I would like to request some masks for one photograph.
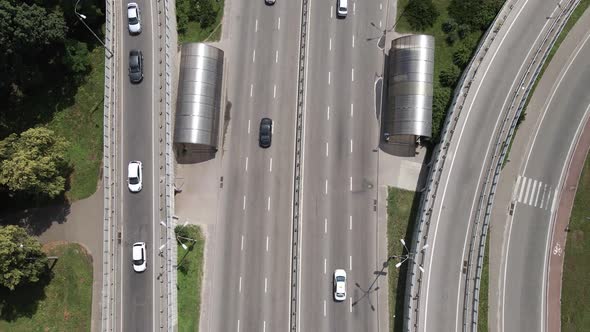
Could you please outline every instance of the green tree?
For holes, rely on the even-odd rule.
[[[68,40],[65,44],[65,50],[66,52],[63,58],[64,65],[68,68],[69,72],[74,75],[74,79],[75,79],[77,83],[81,83],[91,67],[89,59],[89,53],[88,49],[87,44],[79,41],[73,40]]]
[[[29,129],[20,135],[12,134],[0,143],[0,184],[9,190],[18,193],[34,196],[38,198],[43,197],[54,198],[65,190],[66,178],[65,174],[68,168],[68,163],[66,157],[66,150],[69,144],[62,138],[55,135],[53,131],[43,127]]]
[[[493,20],[502,6],[505,0],[451,0],[448,10],[449,14],[454,20],[460,24],[466,24],[473,30],[480,30],[485,31],[489,25]]]
[[[41,245],[38,240],[28,235],[25,229],[12,225],[7,226],[0,226],[0,286],[13,290],[21,284],[37,282],[42,274],[47,270],[47,258],[45,254],[41,249]]]
[[[459,68],[456,65],[452,64],[450,66],[445,68],[441,70],[439,77],[439,82],[440,82],[442,86],[449,87],[451,88],[454,87],[458,80],[460,76],[461,72]]]
[[[202,28],[206,28],[210,27],[215,21],[217,13],[213,7],[211,0],[201,0],[197,2],[197,18]]]
[[[413,0],[408,3],[405,9],[404,14],[406,17],[408,22],[412,29],[418,31],[422,31],[432,26],[438,17],[439,16],[439,12],[435,5],[432,2],[432,0]]]

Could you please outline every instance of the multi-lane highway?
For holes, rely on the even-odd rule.
[[[299,331],[376,331],[378,327],[378,313],[386,309],[377,306],[377,294],[368,289],[375,277],[377,251],[376,214],[374,203],[377,198],[377,150],[379,142],[379,128],[375,102],[375,81],[383,70],[383,52],[376,45],[384,28],[388,2],[349,2],[348,15],[344,20],[336,17],[336,2],[310,1],[305,113],[301,236],[301,251],[298,320]],[[347,299],[343,302],[335,302],[333,292],[333,274],[335,269],[344,269],[347,274]]]
[[[224,76],[227,85],[225,113],[230,118],[222,155],[223,188],[221,192],[214,250],[207,258],[214,260],[209,302],[211,306],[203,324],[211,331],[280,331],[288,329],[289,319],[291,215],[297,84],[297,63],[301,1],[278,1],[274,6],[266,6],[262,0],[254,2],[232,1],[225,29],[229,29],[229,43],[225,50],[227,63]],[[259,123],[264,116],[273,119],[272,146],[266,150],[258,146]]]
[[[524,0],[513,5],[509,22],[504,25],[478,72],[469,91],[475,92],[467,99],[447,156],[448,163],[441,176],[439,192],[433,209],[425,263],[419,310],[419,327],[421,331],[439,330],[444,331],[456,331],[463,328],[463,306],[464,286],[463,264],[467,260],[470,232],[473,218],[475,214],[485,170],[486,157],[494,146],[493,138],[500,121],[501,110],[508,106],[508,102],[525,67],[526,59],[531,56],[556,11],[559,10],[557,3],[537,0]]]
[[[557,68],[549,67],[542,79],[530,103],[528,120],[530,129],[523,127],[523,135],[517,136],[514,145],[518,146],[511,160],[516,169],[514,173],[509,171],[511,176],[503,181],[511,192],[511,201],[515,203],[513,216],[507,216],[508,222],[507,232],[504,240],[506,244],[499,277],[498,303],[500,310],[498,317],[494,311],[493,326],[502,331],[547,331],[547,308],[546,303],[547,291],[548,256],[553,252],[549,245],[552,221],[559,202],[560,184],[566,174],[566,168],[569,156],[586,122],[590,106],[590,98],[587,87],[590,82],[590,68],[587,63],[590,56],[590,32],[587,28],[576,35],[578,38],[562,45],[568,48],[557,53],[555,58],[561,65]]]
[[[142,33],[138,35],[130,35],[127,28],[127,2],[120,2],[116,10],[119,14],[117,28],[119,50],[116,60],[119,70],[118,80],[120,99],[119,115],[121,152],[120,162],[121,232],[121,252],[119,271],[120,293],[117,297],[119,306],[119,331],[151,331],[158,326],[155,298],[155,288],[157,248],[154,231],[154,222],[160,219],[154,214],[158,211],[156,203],[158,178],[157,172],[158,156],[157,134],[156,129],[158,125],[156,114],[159,107],[155,100],[157,88],[154,78],[157,74],[155,44],[157,13],[154,1],[138,1],[141,12]],[[144,54],[144,77],[142,83],[132,85],[127,74],[130,49],[140,49]],[[131,193],[127,187],[127,163],[133,160],[143,161],[143,189],[138,193]],[[134,242],[147,242],[147,271],[140,273],[133,272],[131,256],[131,247]]]

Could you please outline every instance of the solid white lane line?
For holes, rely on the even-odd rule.
[[[254,48],[252,58],[253,63],[255,63],[255,58],[256,52]]]
[[[354,68],[352,68],[351,75],[351,81],[354,82]]]
[[[350,191],[352,191],[352,175],[350,178]]]
[[[332,84],[331,83],[331,72],[328,72],[328,85]]]
[[[327,218],[325,218],[325,222],[324,229],[325,233],[327,233]]]
[[[327,260],[325,257],[324,262],[324,274],[328,273],[327,272]]]
[[[332,48],[332,40],[333,39],[329,38],[329,49],[331,52]]]
[[[350,215],[349,218],[349,230],[352,230],[352,215]]]
[[[326,142],[326,157],[330,156],[329,155],[329,145],[328,144],[330,143]]]
[[[248,121],[248,134],[250,134],[251,122],[250,118]]]
[[[269,172],[272,172],[272,156],[270,159]]]
[[[279,16],[278,21],[278,30],[280,30],[280,26],[281,24],[280,25],[281,21]]]
[[[328,192],[328,181],[326,178],[325,183],[325,194],[329,193]]]
[[[240,275],[239,280],[239,293],[241,293],[242,285],[242,278]]]
[[[275,57],[275,63],[278,63],[278,50],[276,50]]]
[[[243,210],[245,210],[246,196],[245,194],[243,197]]]
[[[352,102],[351,104],[350,113],[350,117],[352,118],[354,114],[354,106]]]
[[[326,300],[324,300],[323,305],[324,317],[326,317]]]
[[[244,241],[244,237],[242,234],[241,239],[241,251],[243,251]]]
[[[550,210],[552,214],[555,208],[556,202],[556,200],[558,196],[558,192],[556,189],[554,192],[553,200],[551,205],[551,209]]]
[[[276,98],[276,83],[273,88],[273,98]]]
[[[353,153],[353,141],[351,138],[350,143],[350,152]]]
[[[248,157],[246,157],[245,166],[245,172],[249,171],[248,170]]]
[[[330,106],[328,106],[327,109],[327,120],[331,119],[330,118]]]
[[[352,48],[356,47],[355,46],[355,37],[353,33],[352,38]]]
[[[258,21],[256,18],[255,25],[255,32],[259,31],[258,30]]]
[[[250,89],[250,97],[254,96],[253,95],[253,84],[251,84]]]
[[[349,270],[352,271],[352,256],[349,256]]]
[[[266,250],[268,253],[269,243],[269,238],[270,237],[266,236]]]
[[[267,279],[265,276],[264,285],[264,292],[267,293]]]
[[[267,210],[270,211],[270,199],[271,199],[269,195],[267,202]]]

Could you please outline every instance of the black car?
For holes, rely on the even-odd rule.
[[[131,83],[138,83],[142,81],[143,77],[143,56],[141,50],[131,50],[129,54],[129,75]]]
[[[271,146],[272,132],[272,120],[269,118],[263,118],[260,123],[259,138],[259,146],[263,148],[267,148]]]

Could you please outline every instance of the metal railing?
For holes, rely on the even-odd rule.
[[[104,188],[103,213],[103,237],[102,270],[101,319],[101,328],[103,332],[116,330],[116,303],[114,294],[116,294],[116,262],[118,249],[117,210],[114,206],[117,194],[116,164],[117,156],[116,135],[117,131],[116,112],[116,87],[115,70],[116,62],[113,56],[107,57],[105,49],[104,88],[103,131],[103,184]],[[114,41],[115,21],[114,0],[105,0],[105,43],[116,55],[117,52]]]
[[[302,132],[304,124],[303,112],[304,104],[305,80],[305,67],[307,44],[308,6],[308,0],[302,0],[301,28],[299,44],[298,81],[297,109],[296,132],[294,167],[294,186],[293,203],[292,234],[291,259],[290,268],[291,268],[290,307],[290,327],[291,331],[297,331],[298,327],[298,314],[297,310],[299,301],[298,294],[299,256],[299,245],[298,241],[299,237],[300,212],[300,190],[302,182],[301,162],[302,160]]]

